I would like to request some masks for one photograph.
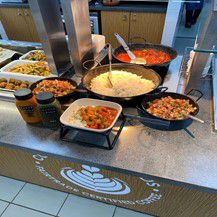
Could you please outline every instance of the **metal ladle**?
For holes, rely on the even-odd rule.
[[[139,58],[134,55],[130,50],[128,46],[122,37],[117,33],[114,34],[118,41],[123,47],[124,49],[127,53],[131,60],[131,63],[140,64],[146,65],[144,64],[146,64],[146,60],[143,58]]]

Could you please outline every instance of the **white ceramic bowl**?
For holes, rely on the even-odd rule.
[[[101,100],[91,99],[87,98],[83,98],[75,101],[69,106],[65,112],[61,115],[60,120],[61,123],[66,126],[84,130],[89,131],[100,133],[105,132],[109,130],[113,127],[116,122],[122,111],[122,109],[121,105],[118,104],[113,102]],[[73,114],[74,113],[78,111],[82,106],[103,106],[110,107],[116,109],[117,109],[118,113],[112,124],[111,123],[110,127],[103,129],[95,129],[83,127],[76,126],[70,123],[70,119]]]
[[[27,60],[25,59],[31,53],[36,51],[41,51],[44,52],[43,50],[32,50],[27,53],[23,55],[19,59],[19,60]],[[34,61],[34,62],[38,60],[29,60],[29,61]],[[28,60],[27,61],[28,61]]]
[[[32,63],[36,63],[37,61],[20,60],[17,60],[13,61],[7,64],[7,65],[0,69],[0,72],[3,78],[4,75],[9,76],[11,77],[9,78],[14,78],[22,80],[28,78],[32,78],[31,81],[34,82],[44,78],[47,78],[44,76],[28,75],[27,74],[17,73],[13,73],[8,71],[8,69],[20,64]],[[50,74],[48,77],[54,76],[56,75]]]

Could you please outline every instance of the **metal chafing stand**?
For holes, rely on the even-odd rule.
[[[29,0],[30,6],[38,31],[41,40],[42,46],[45,52],[51,71],[59,75],[60,75],[70,69],[73,65],[76,73],[82,73],[82,62],[89,58],[93,58],[92,43],[90,26],[89,19],[89,12],[88,1],[84,0],[65,0],[61,1],[62,5],[63,16],[65,21],[68,37],[68,44],[67,42],[62,20],[60,9],[60,5],[58,0]]]

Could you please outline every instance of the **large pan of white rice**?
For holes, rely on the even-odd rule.
[[[143,97],[144,95],[156,90],[161,83],[161,78],[154,70],[141,66],[129,64],[112,64],[112,75],[110,78],[112,82],[112,87],[110,84],[108,79],[109,65],[100,66],[88,71],[83,77],[82,81],[84,86],[88,91],[97,96],[103,99],[111,100],[116,101],[127,101]]]

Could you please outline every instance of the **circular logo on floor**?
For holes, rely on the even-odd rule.
[[[117,178],[109,179],[111,178],[106,178],[100,173],[100,169],[96,167],[91,167],[87,165],[82,165],[82,169],[81,171],[77,171],[69,167],[63,168],[60,173],[62,177],[66,179],[68,181],[76,185],[92,191],[106,194],[115,195],[124,195],[130,193],[130,189],[124,181],[120,180]]]
[[[70,164],[70,167],[64,167],[65,163],[69,164],[69,162],[64,162],[45,156],[38,154],[32,156],[33,157],[36,169],[45,177],[52,182],[68,190],[72,193],[94,199],[110,203],[117,204],[125,204],[133,206],[138,205],[148,205],[154,203],[158,201],[162,198],[162,194],[160,192],[160,184],[151,179],[146,179],[134,176],[130,176],[122,173],[119,173],[108,170],[98,168],[98,167],[80,164],[76,163]]]

